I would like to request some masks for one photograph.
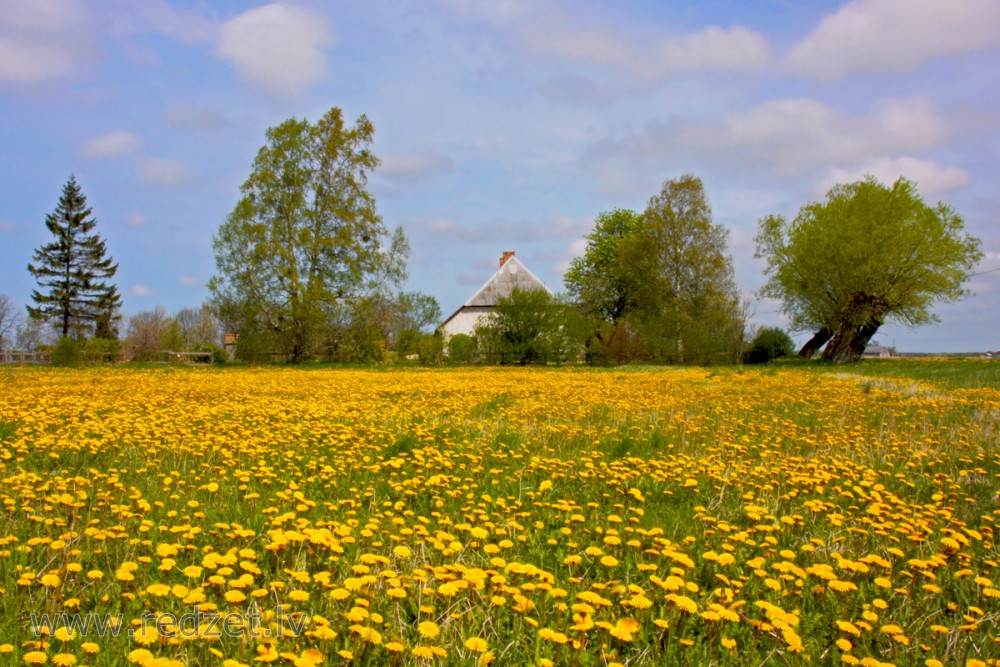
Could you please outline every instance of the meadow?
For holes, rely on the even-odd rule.
[[[0,664],[188,666],[485,665],[1000,665],[1000,362],[920,360],[833,367],[814,364],[702,369],[108,369],[0,369]]]

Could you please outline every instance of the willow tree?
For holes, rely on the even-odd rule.
[[[332,108],[316,123],[293,118],[267,130],[265,144],[258,152],[250,175],[241,188],[242,196],[213,239],[218,273],[208,285],[226,320],[239,322],[245,333],[269,331],[294,363],[308,358],[319,334],[333,311],[354,299],[368,295],[389,284],[397,284],[405,280],[405,257],[409,249],[401,228],[390,235],[376,209],[375,199],[367,188],[368,174],[380,164],[370,147],[375,133],[372,123],[362,114],[352,127],[345,124],[340,108]]]
[[[965,233],[962,217],[940,202],[934,207],[926,205],[912,182],[902,177],[889,188],[868,175],[863,180],[831,188],[824,203],[811,203],[801,208],[793,222],[772,214],[760,220],[756,243],[756,257],[766,259],[768,280],[760,293],[780,300],[794,330],[815,332],[798,354],[811,358],[824,344],[823,358],[838,362],[858,360],[874,334],[886,321],[916,326],[939,320],[932,310],[934,303],[957,300],[967,293],[963,286],[969,273],[982,257],[979,240]]]

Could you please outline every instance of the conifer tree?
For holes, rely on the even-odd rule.
[[[31,293],[36,306],[27,306],[31,318],[53,322],[64,337],[72,333],[77,339],[92,330],[100,337],[114,337],[114,325],[120,317],[118,313],[122,300],[112,280],[118,267],[107,254],[106,244],[94,230],[97,222],[75,177],[71,176],[65,185],[55,211],[46,217],[45,225],[56,238],[36,250],[28,270],[37,280],[39,288]]]

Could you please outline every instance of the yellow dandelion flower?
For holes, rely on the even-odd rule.
[[[440,628],[434,621],[425,621],[418,624],[418,631],[421,636],[432,639],[438,637],[440,634]]]
[[[486,651],[488,647],[487,641],[479,637],[471,637],[466,640],[464,644],[467,649],[478,653],[482,653]]]

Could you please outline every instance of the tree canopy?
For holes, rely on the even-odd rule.
[[[499,297],[495,308],[485,322],[476,328],[475,337],[479,354],[482,360],[491,363],[527,365],[531,363],[564,362],[576,356],[579,352],[581,339],[579,317],[574,309],[544,289],[528,289],[514,288],[509,295]]]
[[[793,221],[772,214],[760,220],[756,241],[757,257],[766,259],[768,280],[760,294],[780,300],[794,330],[815,332],[799,354],[809,358],[825,344],[823,358],[840,362],[858,359],[881,324],[890,321],[916,326],[937,320],[931,306],[940,301],[955,301],[967,293],[963,286],[969,273],[982,257],[979,240],[965,233],[962,218],[942,202],[933,207],[926,205],[912,182],[902,177],[889,187],[868,176],[862,180],[831,188],[824,203],[811,203],[802,207]]]
[[[214,244],[218,272],[208,285],[227,322],[237,321],[245,331],[269,331],[294,363],[307,358],[318,344],[317,336],[324,324],[356,300],[406,280],[405,259],[410,247],[400,227],[390,235],[376,209],[374,198],[367,189],[368,174],[380,163],[370,148],[374,133],[373,125],[363,114],[352,127],[345,125],[341,109],[334,107],[315,123],[293,118],[267,130],[265,144],[258,152],[250,175],[241,188],[242,196],[216,234]]]
[[[633,233],[622,242],[619,261],[641,278],[635,284],[635,320],[653,360],[675,363],[731,363],[738,359],[743,334],[744,320],[731,258],[728,253],[728,231],[722,225],[714,223],[702,181],[690,173],[664,183],[660,193],[651,198]]]
[[[28,270],[36,279],[40,289],[33,290],[32,299],[36,305],[26,308],[33,319],[54,322],[62,336],[72,335],[81,338],[92,333],[99,337],[116,338],[115,324],[120,318],[118,311],[121,305],[121,298],[114,283],[110,282],[119,267],[107,253],[106,243],[94,230],[97,222],[75,177],[71,176],[64,186],[55,211],[46,217],[45,225],[55,239],[36,250]]]
[[[586,235],[587,245],[584,255],[572,260],[564,279],[568,291],[584,311],[612,324],[620,322],[633,307],[638,278],[634,270],[620,260],[620,250],[623,241],[631,237],[637,228],[641,215],[625,208],[599,214],[593,231]]]

